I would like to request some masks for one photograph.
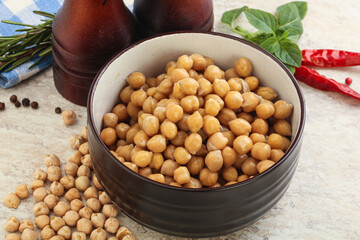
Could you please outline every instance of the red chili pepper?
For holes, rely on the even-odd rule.
[[[307,49],[302,51],[302,57],[303,55],[302,65],[306,66],[327,67],[344,67],[351,66],[360,65],[360,53],[351,52],[339,50],[324,49],[312,50]]]
[[[352,79],[348,77],[348,78],[345,79],[345,83],[348,85],[351,85],[352,81]]]
[[[301,66],[300,68],[296,68],[295,74],[294,75],[298,80],[303,82],[312,87],[325,91],[333,91],[350,96],[356,99],[360,100],[360,93],[357,92],[346,85],[338,82],[333,79],[331,79],[319,74],[318,72],[312,69],[305,66]]]

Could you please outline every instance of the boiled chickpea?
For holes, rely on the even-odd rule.
[[[254,120],[251,124],[252,133],[259,133],[263,135],[266,135],[268,131],[268,124],[264,119],[258,118]]]
[[[187,118],[186,122],[188,127],[191,132],[198,132],[203,126],[203,119],[199,112],[197,111],[195,112]]]
[[[230,87],[227,81],[223,79],[215,79],[213,83],[213,89],[216,94],[222,98],[224,98],[226,94],[230,91]]]
[[[241,169],[243,173],[249,176],[252,176],[258,173],[256,166],[257,166],[258,161],[251,157],[249,157],[249,158],[245,160],[241,166]]]
[[[275,164],[275,162],[268,160],[264,160],[260,161],[257,165],[257,169],[259,173],[261,173],[265,171]]]
[[[228,126],[229,121],[233,120],[237,118],[236,115],[236,113],[231,109],[227,108],[223,108],[220,112],[217,117],[218,119],[221,123],[222,124]]]
[[[64,188],[61,183],[60,183],[56,181],[54,181],[50,186],[50,191],[53,195],[58,196],[62,196],[64,193]]]
[[[229,182],[234,181],[236,181],[238,177],[238,173],[236,168],[232,166],[230,166],[223,168],[222,173],[223,180],[224,179]]]
[[[228,123],[231,130],[234,134],[238,136],[243,135],[249,135],[249,134],[252,130],[252,125],[251,127],[250,123],[243,119],[239,118],[232,120]]]
[[[161,124],[160,128],[160,132],[161,130],[162,135],[171,140],[175,138],[178,132],[176,124],[168,120],[166,120]]]
[[[117,105],[112,109],[112,113],[117,115],[116,116],[118,117],[118,121],[125,121],[128,117],[126,106],[123,104],[119,104]],[[112,125],[110,126],[114,128]]]
[[[178,122],[182,117],[183,115],[183,111],[182,107],[174,103],[171,103],[167,105],[166,110],[166,118],[173,122],[174,123]]]
[[[161,183],[165,183],[165,179],[164,175],[160,174],[151,174],[147,177],[150,179],[157,182]]]
[[[183,165],[189,162],[191,158],[191,154],[183,147],[177,147],[174,151],[174,156],[175,160],[178,164]]]
[[[144,132],[146,131],[141,130],[137,132],[134,137],[134,142],[136,145],[137,146],[141,148],[145,148],[148,140],[149,140],[149,136]]]
[[[229,80],[233,78],[239,78],[239,76],[236,72],[234,68],[230,68],[231,69],[227,69],[225,72],[225,79],[228,80]]]
[[[103,142],[108,146],[110,146],[116,142],[116,133],[115,129],[111,128],[106,128],[101,131],[100,136]]]
[[[149,165],[151,161],[153,153],[148,151],[139,151],[134,155],[134,159],[133,161],[137,166],[141,167],[145,167]]]
[[[100,208],[101,208],[101,204],[99,200],[95,198],[89,198],[91,199],[87,199],[86,203],[86,207],[87,205],[92,211],[96,213],[99,212]]]
[[[220,105],[221,110],[223,108],[225,103],[224,102],[222,98],[215,94],[208,94],[205,98],[205,102],[209,100],[209,99],[213,99],[217,101]]]
[[[83,232],[87,235],[89,235],[91,233],[92,229],[92,224],[90,220],[86,218],[81,218],[77,223],[77,231],[79,232]]]
[[[205,163],[209,170],[215,172],[221,169],[223,165],[223,158],[220,150],[216,150],[208,153],[205,158]]]
[[[234,167],[240,170],[241,170],[241,166],[245,161],[246,160],[249,158],[247,154],[243,154],[243,155],[238,154],[237,157],[236,161],[233,164]]]
[[[208,151],[221,150],[225,147],[228,141],[228,139],[224,136],[222,132],[217,132],[213,134],[209,137],[209,138],[207,142],[207,147]]]
[[[252,65],[249,59],[243,57],[239,59],[234,63],[234,68],[237,74],[241,77],[247,77],[251,75],[252,69]]]
[[[221,154],[222,152],[223,162],[225,167],[231,166],[236,160],[237,159],[237,155],[236,151],[232,148],[228,146],[227,145],[224,149],[223,147]]]
[[[199,101],[197,97],[192,95],[193,96],[187,96],[181,99],[181,100],[180,104],[184,111],[188,113],[193,113],[193,112],[198,110],[199,108]]]
[[[271,151],[270,160],[274,162],[277,162],[284,156],[284,152],[280,149],[272,149]]]
[[[95,228],[102,228],[104,225],[106,218],[104,214],[102,213],[93,213],[91,216],[91,222]]]
[[[15,217],[13,216],[9,218],[4,227],[6,231],[10,232],[14,232],[18,231],[20,225],[20,221]]]
[[[229,130],[230,131],[224,131],[222,132],[224,136],[225,137],[226,137],[228,141],[227,146],[233,147],[231,146],[233,146],[233,142],[235,138],[235,136],[233,132]]]
[[[253,142],[252,142],[251,138],[245,135],[240,135],[242,136],[239,136],[235,139],[233,144],[234,148],[235,149],[237,153],[241,154],[245,154],[249,152],[253,146]]]
[[[198,54],[193,54],[189,57],[193,60],[193,64],[192,68],[197,71],[204,71],[206,69],[207,65],[208,65],[206,60],[202,55]]]
[[[179,130],[188,131],[189,131],[188,125],[187,124],[187,120],[190,115],[188,113],[184,113],[182,119],[176,123],[176,125]]]
[[[283,137],[284,144],[284,148],[282,149],[284,152],[289,148],[291,144],[290,140],[286,137]]]
[[[142,89],[141,89],[134,91],[131,95],[131,102],[134,106],[138,106],[142,107],[144,102],[145,101],[147,97],[147,93]]]
[[[202,157],[198,156],[192,156],[190,160],[186,165],[189,171],[192,175],[198,175],[200,172],[204,167],[204,161]]]
[[[222,79],[224,76],[224,72],[218,67],[214,65],[208,65],[206,69],[205,68],[204,77],[207,79],[212,83],[216,80],[214,79]]]
[[[79,210],[79,216],[82,218],[90,219],[92,214],[93,214],[93,211],[88,207],[83,207],[83,208]]]
[[[180,88],[182,92],[183,93],[187,95],[194,95],[196,94],[199,87],[199,84],[195,79],[191,78],[186,78],[179,81]]]
[[[139,88],[143,85],[145,84],[146,78],[144,74],[139,72],[135,72],[131,74],[130,74],[126,80],[127,81],[129,85],[135,89]]]
[[[115,129],[117,137],[121,139],[126,139],[126,134],[130,128],[130,126],[128,124],[124,123],[118,123],[120,124],[116,125]]]
[[[206,134],[211,135],[215,133],[220,131],[220,123],[218,119],[212,116],[208,115],[207,114],[204,118],[204,122],[203,129],[204,130]]]
[[[77,221],[81,218],[80,217],[78,213],[75,211],[71,210],[67,212],[66,213],[63,217],[64,222],[65,220],[66,225],[71,226],[71,227],[76,226]]]
[[[188,71],[189,70],[193,67],[193,59],[187,55],[184,55],[180,56],[177,60],[176,65],[178,68],[182,68]]]
[[[259,99],[257,95],[256,97],[256,94],[252,92],[246,92],[242,94],[243,101],[241,106],[243,111],[246,112],[251,112],[255,110],[259,103]]]
[[[189,74],[188,73],[185,69],[181,68],[178,68],[174,69],[171,73],[171,81],[174,83],[176,83],[181,80],[187,78],[189,78]]]
[[[256,112],[257,116],[263,119],[267,119],[273,116],[275,112],[275,109],[272,103],[265,102],[260,104],[256,107]]]
[[[175,169],[177,169],[180,165],[176,162],[173,160],[169,159],[165,161],[164,161],[160,170],[161,173],[167,176],[173,176],[174,174]]]
[[[213,91],[213,86],[211,82],[204,78],[200,78],[198,81],[199,84],[198,91],[197,91],[200,96],[205,96],[209,94]]]
[[[188,152],[194,155],[195,154],[201,149],[202,145],[202,140],[201,136],[197,133],[193,133],[186,137],[184,144],[185,147]]]
[[[270,135],[269,136],[267,142],[273,150],[274,149],[282,149],[284,148],[284,144],[283,137],[281,135],[274,133]]]
[[[218,114],[221,109],[220,104],[215,100],[211,98],[210,99],[206,101],[205,106],[205,110],[207,115],[215,116],[218,115]]]
[[[291,126],[289,122],[285,120],[278,120],[273,126],[275,132],[283,136],[291,136],[292,132]]]
[[[116,152],[119,156],[124,158],[126,162],[131,160],[131,153],[134,148],[135,147],[131,144],[123,146],[119,146],[116,150]]]
[[[265,143],[266,141],[265,135],[258,133],[252,133],[250,136],[251,141],[252,139],[253,144],[258,143],[256,142],[260,142]]]
[[[131,169],[132,170],[137,173],[138,171],[138,166],[136,164],[129,162],[124,162],[123,164],[127,167]]]
[[[225,103],[228,108],[233,109],[237,109],[241,107],[243,102],[243,98],[239,91],[230,91],[226,94],[225,99]]]
[[[179,184],[184,184],[189,182],[190,180],[190,175],[189,170],[184,166],[180,166],[182,167],[178,167],[174,172],[174,177],[175,181]]]
[[[77,199],[75,199],[70,202],[70,206],[71,210],[78,212],[84,207],[84,205],[82,201],[83,200]]]
[[[249,176],[244,174],[242,175],[241,175],[237,178],[237,182],[241,182],[249,179]]]
[[[115,128],[119,120],[117,115],[114,113],[106,113],[103,118],[103,122],[105,127]]]
[[[251,150],[251,156],[259,160],[265,160],[270,158],[271,150],[271,148],[269,144],[259,142],[255,144],[254,144]]]
[[[218,174],[217,172],[213,172],[207,168],[205,168],[201,170],[199,175],[199,179],[202,185],[209,187],[210,187],[216,184],[218,179]]]
[[[257,78],[253,76],[248,76],[250,77],[247,77],[244,79],[247,83],[249,85],[250,91],[254,91],[258,86],[259,85],[259,81],[258,78]]]
[[[147,148],[151,151],[156,153],[163,152],[166,148],[166,140],[164,136],[160,134],[159,134],[150,138],[147,142]]]
[[[254,121],[254,117],[249,113],[242,112],[236,115],[238,116],[236,117],[241,118],[249,122],[250,123],[252,123]]]
[[[173,155],[173,153],[176,147],[174,145],[171,145],[167,146],[164,152],[163,153],[163,154],[166,159],[170,159],[174,160]],[[184,140],[185,142],[186,137]]]
[[[59,201],[55,206],[53,209],[54,214],[57,216],[61,217],[65,215],[65,213],[71,209],[69,205],[68,203],[67,205],[67,203],[63,201]]]
[[[242,83],[240,78],[236,77],[228,79],[228,83],[230,88],[230,91],[236,91],[240,93],[240,92],[242,89]]]
[[[45,172],[45,171],[41,169],[37,169],[37,171],[36,169],[33,175],[34,180],[37,180],[46,181],[47,177],[47,172]]]
[[[277,96],[277,94],[272,88],[268,87],[259,87],[256,92],[256,94],[260,96],[269,101],[273,101]]]

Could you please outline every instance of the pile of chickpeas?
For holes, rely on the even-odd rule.
[[[79,135],[70,136],[70,146],[77,151],[69,158],[64,168],[65,172],[65,176],[62,175],[61,162],[57,156],[52,154],[45,156],[45,164],[47,171],[40,169],[35,170],[32,181],[29,186],[36,203],[33,208],[33,213],[35,217],[34,223],[29,219],[20,220],[14,216],[10,217],[4,227],[10,233],[5,235],[5,240],[35,240],[39,239],[35,226],[40,230],[40,236],[42,240],[86,240],[89,235],[91,240],[136,240],[136,238],[126,226],[120,226],[120,222],[117,218],[118,210],[101,186],[96,176],[92,171],[92,162],[89,150],[87,131],[85,126]],[[17,208],[20,202],[20,198],[26,198],[29,194],[28,188],[24,183],[15,188],[15,192],[8,195],[4,200],[4,204],[10,208]],[[20,232],[22,237],[18,234],[15,232]],[[50,184],[49,188],[46,187]]]
[[[166,72],[154,77],[146,77],[141,71],[130,74],[126,80],[128,84],[120,92],[120,100],[110,113],[106,113],[103,118],[103,127],[100,137],[119,161],[137,173],[155,181],[173,186],[188,188],[218,187],[244,181],[265,171],[281,159],[290,144],[291,126],[289,119],[292,113],[293,105],[283,100],[278,100],[276,92],[271,88],[259,85],[259,79],[252,75],[252,63],[244,56],[235,62],[234,67],[224,71],[214,64],[212,60],[199,54],[181,55],[176,61],[169,61],[164,68]]]

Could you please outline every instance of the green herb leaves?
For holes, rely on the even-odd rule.
[[[247,6],[225,12],[222,17],[222,22],[229,25],[234,32],[242,36],[246,39],[260,46],[274,55],[279,59],[294,73],[295,67],[300,67],[302,59],[301,51],[295,42],[298,40],[303,32],[303,28],[301,20],[305,17],[307,10],[307,2],[295,1],[282,5],[277,8],[277,17],[267,12],[261,10],[248,8]],[[250,24],[258,30],[257,32],[251,32],[240,26],[234,26],[235,20],[240,16],[243,11]]]

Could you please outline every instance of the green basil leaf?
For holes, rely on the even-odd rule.
[[[294,3],[284,4],[280,9],[279,7],[277,13],[278,15],[279,25],[278,29],[284,31],[291,29],[299,33],[300,34],[302,34],[303,30],[301,19],[298,9]]]
[[[275,32],[277,28],[277,21],[276,17],[269,13],[261,10],[253,9],[248,9],[244,12],[250,24],[256,28],[266,33],[271,33],[275,34]]]
[[[302,20],[306,16],[307,10],[307,2],[301,1],[292,1],[294,2],[287,3],[282,5],[277,8],[277,12],[278,12],[283,8],[288,6],[286,5],[290,5],[293,4],[297,7],[299,14],[299,15]]]
[[[285,39],[290,41],[295,42],[299,39],[301,35],[299,33],[292,29],[290,29],[286,30],[281,36],[280,39],[283,40]]]
[[[223,13],[221,20],[221,22],[222,22],[231,26],[231,27],[233,26],[233,22],[238,18],[240,14],[248,8],[249,7],[245,6],[244,7],[227,11]]]
[[[260,44],[260,47],[264,48],[264,49],[273,54],[276,52],[278,52],[280,49],[280,45],[278,39],[278,37],[270,37]]]
[[[256,34],[253,36],[247,36],[246,39],[247,40],[252,42],[258,45],[259,45],[265,41],[269,38],[273,37],[272,36],[272,34],[267,34],[265,33],[261,32],[257,34]]]
[[[280,59],[284,64],[286,64],[297,67],[300,67],[302,59],[302,53],[300,49],[297,44],[294,43],[289,41],[279,41],[280,48],[279,49],[279,50],[274,53],[276,57]]]

